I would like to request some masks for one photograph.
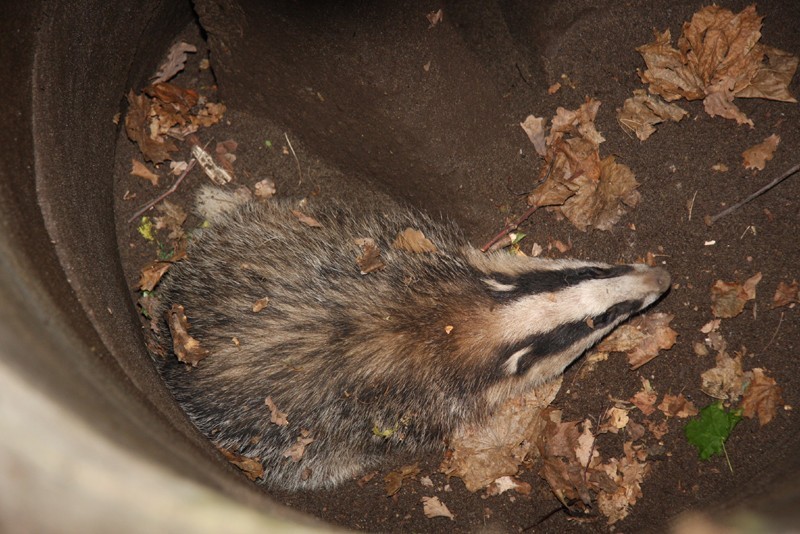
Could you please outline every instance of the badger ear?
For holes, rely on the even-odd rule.
[[[519,364],[520,359],[531,352],[532,348],[530,345],[516,351],[509,356],[500,364],[503,371],[508,375],[519,374],[520,365]]]

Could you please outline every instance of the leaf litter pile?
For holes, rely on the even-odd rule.
[[[646,490],[646,482],[657,461],[669,455],[662,438],[679,429],[703,461],[723,457],[730,470],[725,444],[742,419],[754,419],[763,427],[791,407],[784,405],[782,388],[764,367],[745,368],[746,347],[731,352],[720,331],[722,321],[735,320],[755,297],[760,272],[741,282],[717,280],[710,289],[710,320],[698,330],[706,337],[693,343],[695,355],[709,361],[701,377],[706,406],[698,406],[681,392],[663,391],[642,375],[641,388],[622,399],[609,399],[603,414],[570,421],[552,404],[563,384],[560,378],[503,404],[483,426],[466,428],[450,442],[439,471],[448,478],[460,478],[467,490],[491,498],[501,495],[531,495],[532,485],[522,479],[526,472],[535,473],[573,518],[591,518],[601,514],[610,526],[624,519]],[[655,126],[665,121],[681,122],[689,113],[671,102],[702,99],[706,113],[753,127],[753,123],[734,103],[735,98],[760,98],[795,103],[787,88],[798,64],[797,57],[760,43],[761,19],[752,5],[737,15],[716,5],[701,9],[686,23],[674,49],[669,30],[655,33],[654,42],[637,48],[647,67],[638,74],[648,90],[639,89],[616,110],[620,128],[644,142],[657,131]],[[604,138],[594,124],[601,102],[589,97],[574,111],[559,106],[551,121],[530,115],[521,125],[542,161],[535,188],[527,195],[529,214],[543,207],[582,231],[612,231],[622,218],[642,201],[634,172],[613,155],[600,155]],[[211,151],[201,141],[202,130],[221,122],[226,107],[209,96],[168,82],[181,71],[194,47],[181,42],[173,48],[151,84],[139,93],[129,92],[124,131],[139,148],[143,161],[132,159],[131,175],[161,188],[165,174],[172,176],[175,188],[196,163],[213,184],[237,182],[234,165],[238,143],[232,140],[217,142]],[[160,196],[152,206],[158,214],[135,220],[138,234],[156,249],[156,258],[141,270],[139,306],[153,329],[153,290],[172,264],[185,258],[191,231],[183,229],[188,217],[184,209]],[[585,357],[586,367],[580,374],[584,380],[598,364],[618,353],[625,354],[632,372],[646,365],[675,344],[679,334],[669,326],[674,316],[652,311],[620,326]],[[167,315],[178,358],[188,366],[199,366],[208,354],[193,337],[182,306],[174,305]],[[386,496],[395,496],[411,483],[432,489],[435,485],[416,463],[394,469],[382,479]],[[353,267],[365,276],[388,267],[374,240],[365,236],[354,241]],[[774,133],[742,154],[742,168],[762,171],[779,146],[780,138]],[[396,235],[392,247],[420,254],[436,252],[435,244],[413,227]],[[221,454],[253,481],[265,476],[261,461],[220,447]],[[439,521],[457,519],[439,495],[424,496],[418,503],[425,517]],[[798,308],[798,281],[777,282],[771,308]],[[276,192],[275,183],[268,179],[236,189],[241,196],[267,202]],[[303,429],[284,454],[288,461],[299,461],[315,437]],[[291,418],[267,396],[263,412],[275,425],[286,425]],[[302,202],[294,213],[300,222],[312,228],[321,224],[302,211]],[[253,314],[270,305],[267,297],[253,303]],[[514,240],[513,253],[521,254],[521,233]],[[360,487],[372,482],[374,471],[358,481]],[[390,435],[394,429],[377,429],[377,435]],[[570,247],[556,245],[563,253]]]

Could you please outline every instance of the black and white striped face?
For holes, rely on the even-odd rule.
[[[492,270],[491,259],[480,267],[485,274],[482,281],[497,304],[494,313],[499,338],[495,340],[497,364],[505,376],[529,377],[531,381],[541,382],[563,372],[564,368],[622,321],[653,303],[670,287],[670,276],[665,270],[641,265],[612,265],[571,261],[527,260],[523,263],[509,264],[503,259],[502,270]]]

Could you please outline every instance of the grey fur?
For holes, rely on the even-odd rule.
[[[485,256],[473,250],[452,223],[437,223],[418,213],[394,206],[356,211],[335,202],[300,209],[318,220],[324,228],[312,228],[300,222],[289,210],[298,208],[287,202],[249,203],[219,190],[206,189],[198,202],[211,214],[211,225],[189,246],[188,259],[175,265],[158,287],[159,317],[173,304],[184,305],[191,327],[190,332],[211,354],[193,368],[176,361],[168,329],[162,320],[158,341],[169,355],[158,363],[166,384],[197,427],[220,447],[264,461],[266,485],[289,489],[329,487],[355,476],[398,451],[416,453],[441,447],[460,426],[484,419],[504,399],[552,377],[627,316],[652,303],[669,286],[669,276],[662,270],[639,266],[611,279],[576,270],[587,266],[608,269],[608,264],[514,258],[503,252]],[[417,254],[392,248],[396,234],[408,227],[421,230],[439,251]],[[361,251],[355,239],[374,238],[387,267],[362,276],[355,261]],[[591,278],[554,292],[535,288],[537,273],[558,271]],[[298,462],[283,456],[305,429],[313,439]],[[264,399],[269,396],[288,417],[288,426],[273,425]],[[605,320],[591,310],[615,310],[597,330],[586,319]],[[266,296],[270,302],[261,312],[252,312],[254,302]],[[210,196],[222,206],[208,208]]]

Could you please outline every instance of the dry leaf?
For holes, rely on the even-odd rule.
[[[289,422],[287,418],[287,413],[280,411],[273,401],[271,396],[267,396],[265,400],[265,404],[270,411],[270,421],[274,424],[281,426],[287,426]]]
[[[652,387],[648,379],[641,378],[643,386],[641,390],[634,395],[630,400],[643,414],[647,416],[651,414],[656,410],[655,405],[658,395]]]
[[[209,351],[201,347],[200,343],[189,335],[188,331],[190,327],[183,305],[173,304],[166,317],[173,341],[173,349],[175,354],[179,361],[189,364],[194,367],[203,359],[209,355]]]
[[[277,192],[275,184],[272,180],[268,179],[263,179],[256,183],[254,187],[255,196],[260,199],[268,199],[274,196]]]
[[[149,181],[153,186],[157,186],[159,179],[159,175],[149,170],[145,164],[133,158],[132,159],[132,169],[130,174],[143,178]]]
[[[151,100],[145,95],[135,95],[131,90],[128,95],[129,108],[125,118],[126,133],[131,140],[136,142],[145,159],[155,164],[171,159],[169,153],[178,150],[172,141],[167,140],[156,132],[155,136],[151,136],[150,122]]]
[[[153,290],[160,280],[170,267],[172,263],[166,262],[153,262],[142,269],[139,284],[139,289],[148,292]]]
[[[473,492],[487,486],[500,477],[516,474],[522,461],[536,450],[534,446],[545,423],[539,416],[540,412],[550,404],[560,389],[562,378],[540,386],[527,394],[510,399],[500,406],[483,425],[466,428],[452,438],[450,443],[451,453],[447,456],[440,469],[445,474],[461,478],[469,491]]]
[[[227,460],[241,470],[252,482],[264,476],[265,472],[262,464],[260,458],[256,457],[248,457],[228,450],[217,445],[217,448]]]
[[[681,394],[676,396],[668,394],[665,394],[664,398],[657,408],[660,410],[668,417],[687,418],[698,414],[699,412],[692,402],[687,399]]]
[[[598,430],[598,433],[603,433],[610,432],[616,434],[618,433],[620,429],[625,428],[629,421],[628,411],[624,409],[615,407],[612,407],[606,412],[605,417]]]
[[[217,185],[224,185],[230,182],[232,178],[231,174],[226,170],[215,163],[212,157],[208,152],[198,145],[193,145],[191,150],[193,155],[204,172],[208,176],[211,181]]]
[[[800,286],[797,280],[794,280],[791,284],[781,281],[779,283],[775,293],[771,307],[772,309],[788,305],[788,304],[800,302],[800,298],[797,296],[800,290]]]
[[[269,302],[269,297],[265,296],[255,301],[252,306],[252,310],[255,314],[259,312],[266,308]]]
[[[717,280],[711,289],[712,311],[714,317],[721,318],[731,318],[740,314],[744,309],[746,302],[755,298],[756,294],[756,287],[763,275],[759,272],[749,278],[742,284]]]
[[[356,238],[355,243],[361,247],[362,253],[356,259],[356,263],[360,270],[360,274],[365,275],[371,272],[384,269],[386,265],[380,255],[380,250],[374,239],[370,238]]]
[[[511,476],[506,476],[498,478],[487,487],[486,496],[495,496],[507,492],[505,491],[513,490],[522,495],[528,495],[532,492],[532,487],[529,483],[521,481]]]
[[[187,52],[196,53],[198,49],[193,45],[182,41],[173,45],[170,49],[166,60],[160,65],[152,83],[158,83],[168,81],[185,68],[185,64],[188,58]]]
[[[560,90],[562,86],[559,82],[557,82],[548,87],[547,92],[550,95],[554,94]]]
[[[632,370],[637,369],[657,356],[660,350],[668,350],[675,344],[678,334],[668,326],[675,316],[659,312],[645,315],[639,315],[627,323],[619,327],[614,331],[598,345],[597,350],[604,352],[625,352],[628,356],[628,360]]]
[[[630,509],[642,495],[641,485],[650,470],[649,464],[640,461],[639,454],[640,450],[630,441],[624,444],[625,456],[618,460],[614,458],[600,467],[617,487],[616,491],[604,491],[599,493],[597,497],[597,504],[599,509],[608,519],[608,524],[612,525],[629,515]]]
[[[428,13],[426,17],[430,24],[428,30],[434,27],[443,21],[443,10],[439,8],[439,10]]]
[[[425,516],[429,518],[440,517],[447,517],[454,521],[454,517],[445,504],[440,501],[438,497],[435,496],[431,497],[422,497],[423,509]]]
[[[781,139],[777,134],[772,134],[762,142],[749,148],[742,152],[743,164],[746,169],[762,170],[765,168],[766,162],[772,159]]]
[[[292,462],[299,462],[302,458],[304,454],[306,446],[307,446],[316,440],[310,436],[310,431],[303,429],[297,438],[295,443],[290,446],[283,454],[283,457],[291,458]]]
[[[422,253],[437,252],[436,246],[429,240],[425,236],[421,231],[411,228],[407,228],[398,234],[392,246],[397,249],[415,253]]]
[[[391,472],[384,477],[386,495],[391,496],[397,493],[401,488],[404,481],[417,475],[420,471],[418,464],[407,465]]]
[[[544,118],[538,118],[530,114],[520,125],[527,135],[534,147],[537,153],[541,156],[546,156],[545,125],[546,122]]]
[[[678,122],[689,113],[674,104],[666,103],[656,95],[648,95],[645,90],[638,89],[634,91],[634,96],[627,99],[617,113],[617,119],[624,130],[632,132],[642,141],[648,139],[655,131],[654,125],[669,120]]]
[[[742,394],[749,379],[749,373],[744,373],[742,366],[742,355],[737,353],[736,358],[731,358],[724,350],[719,352],[716,357],[716,366],[701,374],[702,385],[701,388],[703,392],[712,397],[718,399],[734,401],[738,399]]]
[[[296,210],[291,210],[291,213],[302,223],[307,226],[314,228],[323,228],[323,225],[314,218],[305,214],[300,211]]]
[[[665,435],[669,432],[667,420],[663,420],[657,423],[652,421],[648,419],[644,421],[647,428],[650,433],[652,433],[655,438],[659,440]]]
[[[173,240],[180,240],[184,235],[183,224],[188,216],[181,207],[166,200],[159,204],[158,209],[163,215],[153,218],[156,229],[165,229],[169,230],[168,239]]]
[[[170,173],[176,176],[180,176],[186,171],[188,167],[188,163],[185,161],[171,161],[169,167],[170,165]]]
[[[767,376],[762,368],[754,368],[752,371],[752,378],[748,386],[743,395],[741,406],[743,410],[743,415],[749,418],[754,418],[757,414],[760,426],[763,426],[771,421],[774,417],[778,407],[784,403],[782,396],[782,389],[777,384],[775,380]]]

